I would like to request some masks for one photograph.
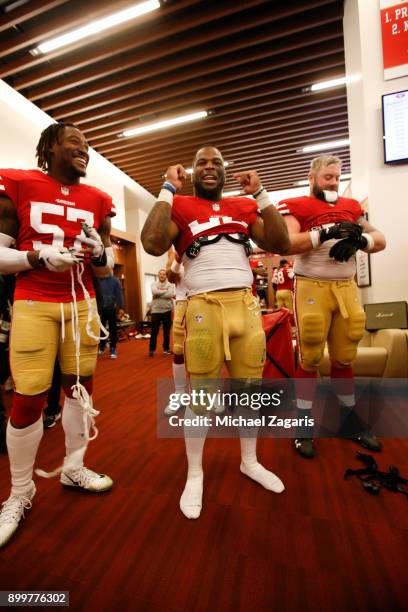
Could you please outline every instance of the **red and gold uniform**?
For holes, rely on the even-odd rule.
[[[50,386],[55,359],[58,354],[63,373],[76,374],[75,355],[75,346],[72,329],[72,288],[71,271],[55,273],[45,268],[20,272],[17,277],[11,337],[11,365],[17,392],[27,395],[35,395],[44,391]],[[111,198],[105,193],[94,187],[82,184],[65,186],[40,170],[21,170],[8,169],[0,171],[0,193],[10,198],[16,209],[19,225],[16,248],[23,251],[40,250],[47,246],[81,248],[81,242],[75,238],[82,232],[81,221],[97,229],[106,216],[115,216],[115,210]],[[73,270],[74,286],[78,308],[81,335],[80,358],[80,373],[84,376],[92,375],[95,367],[97,342],[86,334],[88,308],[75,270]],[[90,296],[94,296],[91,265],[85,261],[82,281]],[[99,330],[97,319],[94,317],[91,323],[92,332],[97,335]]]
[[[292,315],[293,311],[293,299],[292,295],[294,282],[294,272],[292,268],[284,266],[274,271],[272,278],[272,282],[276,287],[276,299],[278,308],[284,307],[288,309]]]
[[[294,287],[295,303],[295,317],[298,330],[300,355],[303,363],[314,367],[320,364],[326,340],[332,360],[345,365],[351,364],[355,358],[358,344],[364,333],[365,316],[359,300],[357,287],[353,279],[356,271],[355,259],[340,263],[329,256],[329,252],[336,240],[328,240],[317,248],[295,256],[295,283]],[[355,199],[339,197],[336,203],[331,204],[314,197],[304,197],[287,199],[280,202],[277,208],[282,215],[291,215],[296,218],[300,225],[300,233],[323,228],[342,221],[356,222],[363,214],[360,204]]]
[[[261,378],[265,354],[265,338],[262,326],[258,300],[252,295],[251,288],[253,277],[244,244],[228,240],[224,234],[237,238],[239,233],[249,237],[250,227],[258,216],[256,201],[246,197],[228,198],[215,202],[191,196],[181,196],[175,195],[172,209],[172,218],[180,231],[175,247],[183,262],[185,271],[185,280],[189,297],[186,315],[186,365],[191,378],[218,378],[222,364],[226,361],[233,378]],[[214,237],[221,236],[220,240],[202,246],[196,258],[189,258],[185,252],[194,240],[202,236]]]

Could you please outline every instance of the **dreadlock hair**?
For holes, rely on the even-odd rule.
[[[36,148],[36,156],[38,159],[38,166],[44,171],[48,170],[50,165],[50,148],[56,143],[54,142],[60,143],[60,133],[67,127],[76,127],[75,125],[70,123],[59,122],[52,124],[42,131],[41,135]]]

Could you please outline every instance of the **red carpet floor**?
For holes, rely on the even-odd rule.
[[[278,473],[287,487],[281,496],[266,491],[239,473],[239,441],[212,439],[206,443],[204,507],[200,519],[190,522],[181,514],[178,505],[186,474],[183,440],[156,439],[156,378],[171,375],[171,358],[159,354],[152,359],[147,358],[147,340],[134,340],[120,344],[118,361],[101,358],[96,377],[95,404],[102,412],[98,418],[99,438],[90,445],[86,465],[110,474],[116,483],[111,492],[98,496],[62,489],[57,479],[47,480],[37,478],[37,492],[32,509],[13,540],[0,553],[0,590],[69,590],[72,610],[201,611],[293,610],[310,611],[400,611],[407,609],[408,503],[403,496],[384,491],[377,498],[364,492],[357,480],[343,481],[344,469],[356,463],[353,456],[358,447],[344,440],[318,440],[316,460],[304,461],[293,452],[290,440],[259,440],[259,457],[265,465]],[[49,470],[59,465],[64,452],[61,424],[45,432],[36,465]],[[398,465],[403,475],[408,474],[408,440],[386,440],[383,454],[377,456],[381,466]],[[7,456],[0,456],[0,496],[6,499],[9,489]]]

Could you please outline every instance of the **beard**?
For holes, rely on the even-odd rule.
[[[82,178],[86,176],[86,169],[83,170],[75,167],[73,166],[71,166],[70,171],[70,175],[74,178]]]
[[[314,197],[328,203],[334,203],[337,201],[338,197],[338,191],[334,189],[335,190],[323,190],[318,188],[316,182],[315,183],[314,181],[312,190]]]
[[[224,185],[225,181],[225,176],[223,173],[218,179],[215,185],[211,187],[208,187],[202,184],[199,179],[194,180],[194,186],[195,194],[199,197],[206,199],[220,199]]]

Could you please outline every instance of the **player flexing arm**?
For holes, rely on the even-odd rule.
[[[171,204],[176,191],[181,189],[187,176],[184,167],[180,164],[168,168],[166,175],[167,179],[155,205],[149,215],[142,230],[141,239],[145,250],[149,253],[157,256],[161,255],[170,248],[177,238],[179,231],[177,226],[171,218]],[[259,178],[255,170],[234,175],[247,195],[254,195],[260,209],[261,213],[251,226],[250,231],[251,238],[263,249],[272,252],[284,252],[288,249],[290,244],[287,230],[284,221],[270,201],[266,191],[262,186]],[[220,165],[219,171],[224,177],[224,163],[220,154],[210,162],[204,159],[197,158],[195,165],[199,170],[201,164],[205,167],[207,163],[215,166]]]

